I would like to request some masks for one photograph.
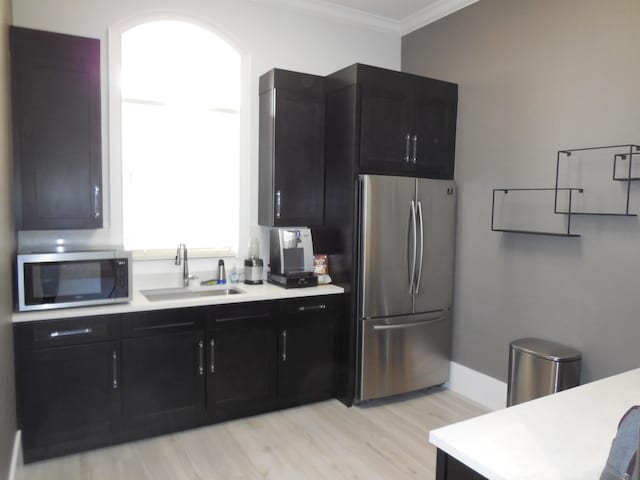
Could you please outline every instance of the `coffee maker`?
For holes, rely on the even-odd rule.
[[[317,285],[318,280],[313,267],[313,245],[311,232],[310,228],[279,228],[270,230],[270,272],[268,278],[269,282],[286,288],[297,288]]]

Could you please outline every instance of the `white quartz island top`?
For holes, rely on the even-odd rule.
[[[134,279],[134,289],[132,301],[128,303],[123,303],[104,305],[14,313],[12,319],[14,323],[18,322],[114,314],[187,307],[237,303],[305,297],[324,295],[340,294],[344,292],[343,288],[330,284],[313,287],[295,288],[286,289],[266,282],[261,285],[248,285],[243,283],[206,287],[200,287],[196,281],[192,282],[194,290],[203,289],[235,288],[243,292],[238,294],[206,297],[149,301],[139,290],[167,287],[161,283],[156,283]]]
[[[577,480],[598,479],[603,468],[619,421],[628,408],[640,403],[640,368],[534,400],[431,431],[428,438],[431,443],[490,480],[530,480],[573,479]]]

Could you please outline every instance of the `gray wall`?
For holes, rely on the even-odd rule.
[[[2,32],[0,36],[0,478],[5,478],[8,472],[16,426],[15,421],[15,406],[13,340],[11,324],[12,298],[12,284],[11,263],[14,252],[15,237],[11,215],[11,198],[10,165],[11,159],[9,135],[9,98],[8,37],[7,26],[10,22],[10,0],[0,0],[0,25]]]
[[[455,175],[459,188],[453,358],[458,363],[505,381],[507,376],[508,343],[515,338],[531,336],[557,340],[583,351],[583,382],[640,367],[640,226],[637,218],[573,217],[574,230],[583,236],[577,239],[496,233],[490,231],[491,189],[497,187],[553,187],[557,149],[640,142],[640,2],[636,0],[481,0],[475,4],[402,38],[402,70],[458,83],[460,87]],[[640,213],[640,186],[632,187],[631,210]],[[527,212],[526,202],[520,213],[523,222],[537,222],[537,212]]]

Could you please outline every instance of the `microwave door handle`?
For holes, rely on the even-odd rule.
[[[416,266],[417,247],[416,216],[415,201],[411,200],[409,209],[410,219],[410,230],[412,231],[412,235],[408,235],[407,242],[409,270],[409,295],[413,294]],[[410,252],[409,242],[412,240],[413,247],[412,252]],[[410,261],[409,259],[409,254],[412,253]]]
[[[418,263],[418,269],[416,282],[415,289],[415,294],[418,294],[420,287],[423,266],[424,252],[424,236],[425,236],[423,219],[422,206],[422,202],[418,200],[417,205],[417,213],[419,226],[420,242],[420,251]]]

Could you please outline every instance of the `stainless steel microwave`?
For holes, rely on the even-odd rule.
[[[132,269],[130,252],[115,250],[102,250],[98,251],[83,251],[17,254],[16,278],[17,282],[17,291],[16,307],[17,311],[29,311],[128,302],[132,299]]]

